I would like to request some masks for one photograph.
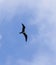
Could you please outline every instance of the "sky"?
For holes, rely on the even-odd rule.
[[[56,65],[56,0],[0,0],[0,65]],[[28,39],[26,43],[24,36],[19,34],[20,30],[21,32],[22,26],[21,24],[23,23],[26,27],[26,29],[25,30],[28,36]]]

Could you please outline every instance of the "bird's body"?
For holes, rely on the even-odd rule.
[[[22,32],[19,33],[22,34],[23,34],[25,38],[25,41],[27,41],[27,34],[25,32],[25,27],[23,23],[22,25]]]

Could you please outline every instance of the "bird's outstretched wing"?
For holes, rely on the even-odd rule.
[[[22,25],[22,32],[26,31],[25,30],[25,27],[23,23]]]
[[[23,33],[24,37],[25,37],[25,41],[27,41],[27,37],[28,38],[26,33]]]

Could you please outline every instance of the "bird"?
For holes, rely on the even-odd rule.
[[[25,38],[26,43],[27,41],[27,39],[28,37],[25,31],[25,26],[26,25],[22,24],[22,31],[18,33],[20,34],[23,34]]]

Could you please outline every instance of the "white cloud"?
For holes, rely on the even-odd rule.
[[[54,0],[41,0],[39,3],[39,7],[38,5],[39,9],[39,13],[38,11],[36,12],[37,14],[35,18],[36,19],[34,19],[30,21],[30,25],[35,25],[39,30],[38,29],[39,35],[37,34],[36,36],[32,37],[33,42],[31,43],[34,43],[34,40],[40,42],[43,42],[40,44],[45,44],[49,46],[55,53],[56,51],[56,6],[55,8],[56,3],[55,5],[56,1]],[[55,3],[54,4],[54,2],[55,2]],[[41,5],[40,6],[40,4],[41,4]],[[39,40],[40,41],[38,41],[38,40]],[[38,43],[37,42],[37,44],[38,44]]]
[[[0,0],[1,1],[0,4],[1,2],[0,7],[0,23],[3,22],[4,22],[4,17],[7,21],[11,21],[14,16],[19,13],[20,14],[21,12],[21,15],[23,11],[24,13],[26,8],[26,11],[28,7],[30,10],[35,10],[36,8],[37,0],[26,0],[28,1],[24,0],[1,0],[3,1]],[[18,10],[18,11],[17,12],[17,10]]]
[[[1,6],[0,13],[3,12],[1,13],[5,12],[3,11],[8,12],[9,16],[7,17],[10,19],[15,15],[18,7],[21,9],[20,7],[24,8],[23,7],[23,5],[26,9],[28,7],[30,9],[35,9],[36,10],[35,13],[35,18],[31,20],[30,19],[29,25],[36,25],[37,27],[38,29],[39,27],[38,33],[39,31],[39,35],[38,35],[31,37],[32,39],[30,43],[34,45],[36,41],[36,44],[39,44],[40,46],[40,48],[39,49],[41,54],[40,55],[36,54],[36,57],[34,54],[34,57],[31,62],[30,62],[23,60],[17,60],[17,64],[24,65],[56,65],[55,59],[56,61],[56,54],[55,56],[56,52],[56,1],[54,0],[43,0],[39,1],[35,0],[26,0],[28,1],[24,0],[7,0],[9,1],[5,0],[4,2],[2,1],[1,0],[2,4],[1,3],[0,8]],[[49,50],[53,52],[52,58],[50,55],[52,54],[50,54],[46,55],[44,51],[42,54],[43,49],[45,49],[44,46],[46,46],[50,49]],[[0,38],[1,39],[2,39],[1,35]],[[3,20],[3,15],[2,18]],[[37,50],[36,52],[38,52]],[[47,51],[46,53],[48,53]],[[8,62],[9,64],[9,61]]]
[[[36,54],[31,61],[21,60],[20,59],[16,61],[16,65],[20,65],[18,64],[23,65],[55,65],[56,63],[56,57],[54,56],[51,55],[53,54],[50,55],[47,53],[42,52],[41,54],[41,50],[40,53]]]
[[[36,44],[34,43],[39,44],[40,48],[39,47],[37,52],[36,50],[37,54],[35,55],[34,56],[34,57],[31,62],[30,62],[23,60],[18,60],[18,63],[20,63],[20,65],[24,64],[22,65],[56,65],[56,6],[55,8],[56,4],[55,5],[56,1],[54,0],[41,0],[41,3],[40,1],[38,5],[39,5],[37,8],[39,7],[39,13],[37,10],[36,14],[37,14],[35,18],[36,19],[30,20],[30,25],[36,25],[37,27],[38,29],[39,27],[39,32],[38,30],[39,34],[38,36],[37,33],[35,37],[34,34],[32,38],[31,36],[32,39],[30,43],[31,46],[32,44],[34,45]],[[47,46],[47,47],[49,51],[46,50],[45,46]],[[38,52],[39,50],[39,54]]]
[[[0,18],[2,14],[4,12],[6,12],[8,14],[7,17],[8,19],[12,19],[12,18],[16,13],[19,7],[20,8],[25,8],[23,7],[28,8],[34,10],[35,10],[36,14],[35,17],[36,15],[34,22],[31,23],[38,23],[39,20],[39,22],[45,17],[47,17],[49,20],[49,17],[51,17],[51,15],[49,16],[50,15],[47,16],[48,12],[51,13],[52,13],[56,12],[56,10],[53,9],[56,9],[55,7],[56,3],[55,5],[56,1],[54,0],[39,0],[41,1],[35,0],[26,0],[28,1],[24,0],[0,0],[1,5],[0,6],[0,14],[1,12]],[[5,16],[2,17],[2,18],[3,19]],[[46,16],[45,14],[46,12]],[[53,16],[52,18],[54,18]],[[2,20],[1,19],[1,21],[2,21]],[[2,11],[3,11],[3,12],[2,12]]]

